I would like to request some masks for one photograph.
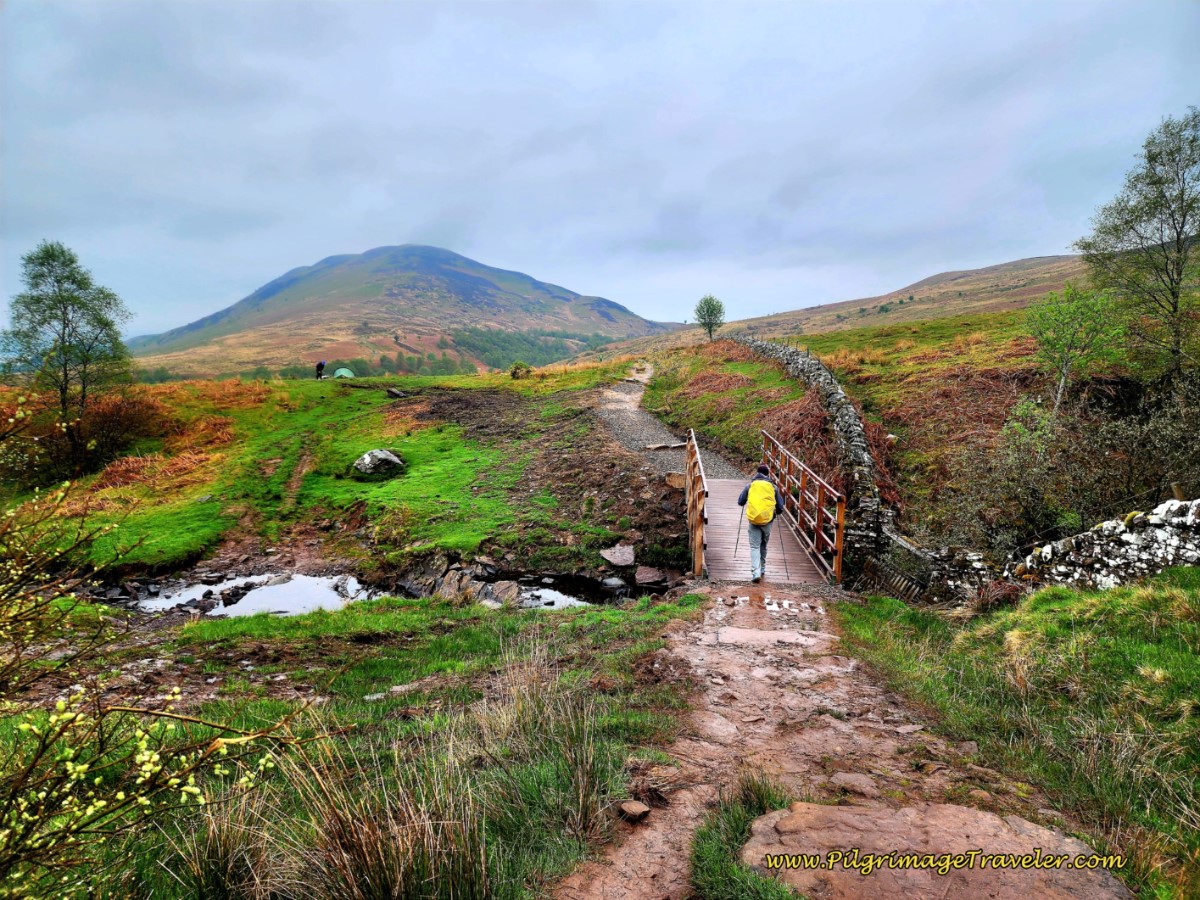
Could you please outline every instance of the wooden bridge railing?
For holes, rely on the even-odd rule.
[[[705,562],[704,556],[705,542],[704,530],[707,522],[706,503],[709,491],[698,444],[693,430],[689,430],[686,452],[686,465],[685,482],[688,524],[692,561],[692,575],[697,576],[703,575]]]
[[[841,582],[845,512],[845,497],[831,486],[777,441],[772,435],[763,431],[763,459],[784,498],[785,508],[784,516],[819,568],[836,582]]]

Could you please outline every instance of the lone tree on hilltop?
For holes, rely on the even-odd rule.
[[[1150,371],[1176,381],[1188,364],[1196,364],[1200,334],[1200,138],[1200,108],[1191,107],[1181,119],[1166,118],[1146,139],[1136,167],[1127,174],[1124,186],[1116,198],[1096,211],[1091,234],[1077,242],[1096,287],[1111,290],[1128,316],[1128,332],[1136,357]]]
[[[132,372],[130,355],[120,337],[119,325],[131,316],[121,299],[113,291],[95,284],[90,273],[80,263],[76,254],[59,242],[44,241],[22,258],[22,279],[25,290],[13,297],[10,307],[11,327],[2,336],[6,366],[46,398],[46,408],[54,414],[70,445],[72,460],[81,465],[88,455],[87,443],[80,423],[92,404],[117,385],[130,382]]]
[[[1077,290],[1069,281],[1061,294],[1051,293],[1026,310],[1026,325],[1037,342],[1037,357],[1057,380],[1052,418],[1056,419],[1071,379],[1089,374],[1104,362],[1116,361],[1117,345],[1123,331],[1113,314],[1111,299],[1101,291]]]
[[[724,324],[725,309],[723,302],[710,294],[701,298],[696,305],[694,312],[697,323],[705,329],[711,342],[715,330]]]

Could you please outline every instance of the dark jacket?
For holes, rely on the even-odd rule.
[[[770,478],[759,473],[743,489],[738,498],[738,505],[744,507],[748,500],[748,494],[751,484],[755,481],[764,481],[771,482]],[[784,502],[781,494],[777,486],[772,483],[774,488],[776,502],[774,516],[776,517],[784,511]]]

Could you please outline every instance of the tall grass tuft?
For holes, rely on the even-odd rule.
[[[749,837],[752,823],[758,816],[790,806],[791,799],[782,787],[763,775],[748,772],[742,774],[732,790],[722,795],[716,808],[696,832],[691,851],[693,885],[700,900],[795,900],[796,894],[787,886],[761,876],[741,864],[737,856]]]
[[[569,870],[611,826],[610,806],[625,796],[626,745],[604,727],[607,706],[586,694],[587,679],[562,677],[545,645],[510,648],[484,699],[430,722],[393,746],[380,746],[371,739],[337,738],[306,746],[281,759],[271,791],[215,807],[178,826],[185,835],[168,837],[174,851],[164,863],[182,897],[224,900],[468,900],[524,897],[532,887]],[[323,730],[335,731],[331,722],[322,722]]]
[[[182,900],[267,900],[292,895],[287,871],[280,865],[275,853],[279,838],[268,833],[270,818],[263,814],[269,809],[270,797],[265,790],[243,792],[229,799],[207,805],[194,818],[193,827],[183,829],[181,834],[168,834],[167,839],[173,858],[170,869],[179,889],[177,896]]]
[[[486,839],[471,787],[457,770],[423,766],[406,778],[381,778],[386,768],[377,763],[340,768],[335,753],[326,749],[321,756],[296,762],[287,778],[299,792],[309,816],[312,834],[301,850],[299,897],[326,900],[339,897],[348,900],[468,900],[490,896]]]

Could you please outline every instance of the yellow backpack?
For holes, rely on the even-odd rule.
[[[774,519],[776,502],[775,489],[772,483],[767,480],[755,480],[749,487],[746,509],[746,515],[749,522],[758,525],[764,525],[769,523]]]

